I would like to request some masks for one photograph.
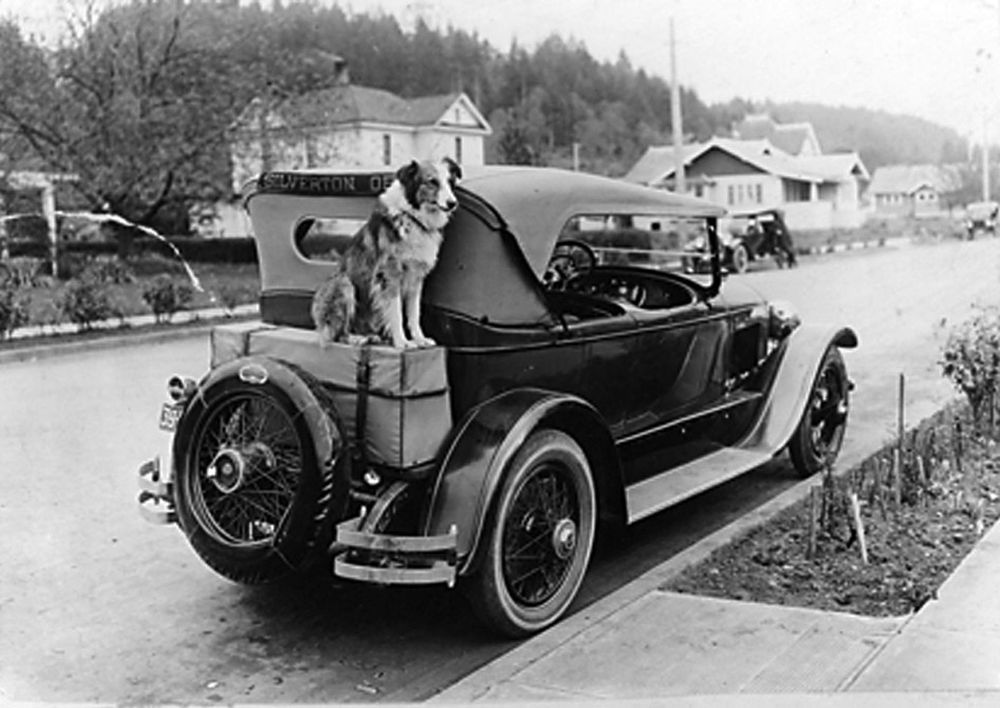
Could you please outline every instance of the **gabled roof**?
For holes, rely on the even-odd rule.
[[[794,159],[805,171],[824,177],[828,180],[838,181],[852,175],[863,181],[871,180],[871,176],[857,152],[817,155],[799,156]]]
[[[767,139],[775,146],[791,155],[799,155],[807,142],[812,142],[820,153],[820,144],[813,127],[810,122],[784,123],[777,123],[768,114],[749,114],[733,129],[737,138],[745,140]]]
[[[449,111],[458,104],[473,116],[477,127],[460,126],[488,134],[491,130],[486,120],[463,92],[406,99],[384,90],[347,84],[289,97],[274,105],[270,122],[289,128],[305,128],[358,123],[372,123],[396,125],[418,128],[440,125],[456,126],[447,119]],[[244,113],[238,123],[247,124],[248,118],[260,110],[261,102],[258,98]]]
[[[925,164],[923,165],[899,165],[883,166],[876,169],[869,187],[870,194],[903,194],[910,195],[924,187],[929,187],[938,191],[950,191],[956,188],[952,174],[935,165]]]
[[[698,158],[712,150],[722,150],[737,159],[761,171],[786,178],[816,183],[841,181],[853,175],[861,179],[868,179],[868,173],[857,153],[807,156],[790,155],[765,139],[748,140],[714,137],[707,142],[684,145],[684,161],[686,166],[693,164]],[[651,146],[624,178],[629,181],[653,185],[672,179],[675,167],[673,148],[668,146]]]

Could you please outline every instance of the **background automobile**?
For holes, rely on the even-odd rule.
[[[425,285],[423,328],[440,346],[403,352],[382,345],[318,347],[308,313],[313,291],[331,273],[330,246],[359,227],[392,175],[381,173],[264,173],[246,194],[261,260],[261,320],[217,327],[211,337],[211,369],[199,380],[171,378],[162,426],[174,432],[169,464],[154,458],[140,467],[140,507],[151,521],[177,522],[202,560],[227,578],[248,583],[270,581],[331,558],[335,575],[373,584],[458,584],[484,622],[501,633],[517,637],[549,627],[567,611],[580,588],[597,534],[642,519],[760,465],[787,448],[797,473],[808,476],[830,465],[839,451],[847,419],[850,384],[840,349],[857,345],[849,327],[801,323],[788,305],[769,304],[745,284],[724,281],[716,223],[723,210],[704,202],[601,177],[549,169],[493,166],[467,169],[436,267]],[[696,278],[679,272],[684,251],[664,248],[701,234],[706,239],[710,273]],[[608,233],[622,227],[647,231],[652,248],[617,247]]]
[[[773,257],[779,267],[794,266],[797,260],[792,236],[785,223],[782,209],[765,209],[746,212],[734,212],[720,222],[721,251],[723,266],[733,273],[745,273],[750,263],[768,257]],[[707,257],[708,251],[706,240],[702,239],[691,244],[688,249],[698,254],[690,256],[684,261],[687,272],[703,271],[708,269]]]
[[[973,239],[978,231],[982,230],[992,235],[995,234],[996,225],[1000,204],[992,201],[970,203],[966,206],[965,227],[969,240]]]

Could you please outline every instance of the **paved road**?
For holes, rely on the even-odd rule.
[[[177,529],[148,526],[134,512],[134,467],[167,441],[154,425],[166,377],[173,372],[201,374],[207,362],[206,342],[200,338],[0,367],[0,627],[0,700],[187,703],[226,702],[361,702],[414,700],[426,697],[513,646],[482,634],[458,594],[441,589],[371,589],[318,577],[294,587],[246,589],[219,579],[196,558]],[[846,357],[858,387],[844,459],[889,436],[893,425],[897,373],[908,375],[908,420],[927,415],[953,394],[934,366],[942,340],[940,322],[961,319],[974,299],[1000,300],[1000,239],[843,255],[805,263],[799,270],[749,273],[741,278],[769,295],[795,301],[805,319],[849,322],[858,330],[863,346]],[[794,483],[782,459],[663,516],[642,523],[598,554],[581,596],[581,608]]]

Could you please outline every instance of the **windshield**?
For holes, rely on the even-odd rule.
[[[707,225],[704,218],[667,216],[611,216],[588,215],[572,218],[561,232],[559,240],[576,240],[588,244],[596,254],[601,265],[625,265],[642,267],[665,271],[683,271],[685,266],[685,257],[690,255],[691,249],[707,249]]]

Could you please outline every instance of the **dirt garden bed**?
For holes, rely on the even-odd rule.
[[[983,425],[991,434],[976,434],[967,404],[953,404],[903,436],[903,444],[892,443],[844,475],[824,475],[808,497],[667,583],[666,589],[699,595],[848,612],[872,616],[898,616],[913,612],[927,602],[1000,515],[1000,449],[993,424]],[[852,496],[856,499],[862,530],[860,535],[852,507]],[[862,535],[867,556],[867,564],[860,553]]]

